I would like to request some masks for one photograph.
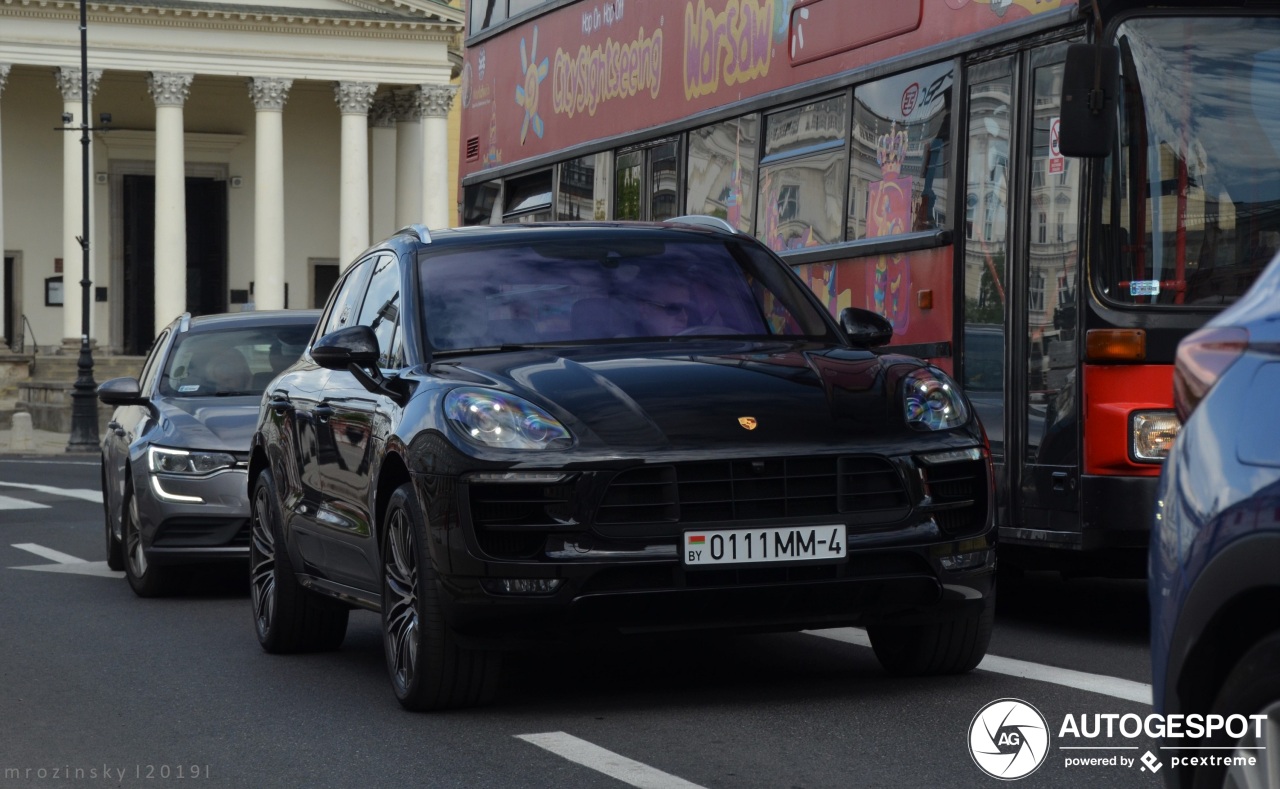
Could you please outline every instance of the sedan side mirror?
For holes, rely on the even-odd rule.
[[[373,330],[366,325],[356,325],[339,329],[322,337],[312,346],[310,356],[323,368],[334,370],[346,370],[353,364],[362,368],[376,367],[380,356],[378,340]]]
[[[133,377],[120,377],[106,380],[96,388],[97,396],[102,403],[113,406],[141,405],[147,403],[141,394],[139,381]]]
[[[840,324],[852,343],[863,348],[877,347],[887,344],[893,337],[893,326],[887,319],[876,313],[860,308],[847,307],[840,311]]]

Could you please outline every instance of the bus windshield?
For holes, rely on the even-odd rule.
[[[1104,299],[1128,306],[1202,307],[1228,304],[1241,296],[1280,247],[1280,43],[1280,20],[1274,18],[1199,16],[1136,18],[1120,24],[1117,34],[1123,80],[1119,157],[1109,160],[1112,189],[1103,209],[1103,239],[1109,245],[1093,271],[1095,284]]]

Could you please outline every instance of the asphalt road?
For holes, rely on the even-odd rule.
[[[885,675],[857,630],[742,637],[683,637],[599,645],[573,645],[508,656],[498,700],[487,708],[443,714],[414,714],[401,711],[388,688],[376,615],[354,612],[345,645],[334,654],[267,656],[255,642],[244,573],[192,573],[184,594],[161,600],[138,600],[121,577],[105,570],[96,458],[68,458],[0,459],[0,757],[0,786],[123,786],[189,784],[224,787],[827,787],[994,787],[1008,784],[986,775],[970,752],[970,728],[985,705],[1005,697],[1025,701],[1042,713],[1049,736],[1042,765],[1017,786],[1160,786],[1139,759],[1158,745],[1147,737],[1059,737],[1064,720],[1109,713],[1144,715],[1150,712],[1145,583],[1061,578],[1047,573],[1003,580],[990,661],[967,676],[900,680]],[[1113,759],[1118,763],[1067,767],[1068,759]]]

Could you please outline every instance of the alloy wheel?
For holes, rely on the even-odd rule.
[[[1229,768],[1223,782],[1224,789],[1280,789],[1280,781],[1276,777],[1280,772],[1280,722],[1280,701],[1276,701],[1263,708],[1259,713],[1267,716],[1267,720],[1263,722],[1261,736],[1257,736],[1252,719],[1250,723],[1248,735],[1237,742],[1234,757],[1255,757],[1257,762],[1252,766],[1238,764]]]
[[[260,487],[255,492],[251,524],[251,590],[256,626],[261,637],[269,632],[275,617],[276,603],[276,579],[275,542],[270,519],[271,515],[267,489]]]
[[[130,496],[127,511],[127,521],[125,525],[126,557],[131,572],[135,578],[143,578],[147,572],[148,564],[141,540],[137,502],[136,496]]]
[[[384,636],[387,640],[393,679],[402,694],[412,687],[416,672],[419,635],[418,594],[418,571],[412,526],[404,509],[395,509],[390,519],[384,563]]]

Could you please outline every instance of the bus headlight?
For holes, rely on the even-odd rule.
[[[1169,410],[1133,411],[1130,416],[1130,447],[1131,457],[1135,462],[1148,463],[1161,463],[1166,459],[1181,426],[1175,411]]]
[[[903,379],[903,398],[904,414],[907,424],[914,429],[931,431],[946,430],[962,426],[969,421],[969,410],[955,383],[942,372],[934,369],[924,368],[912,372]]]

